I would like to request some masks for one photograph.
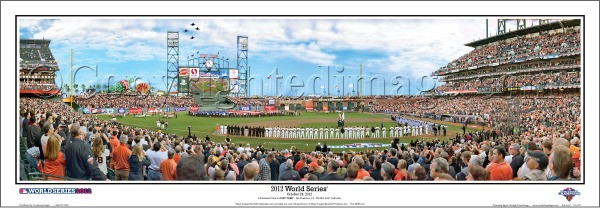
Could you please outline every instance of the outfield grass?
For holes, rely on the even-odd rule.
[[[188,136],[188,126],[192,126],[192,134],[196,134],[199,138],[203,138],[208,134],[212,141],[221,142],[225,142],[225,137],[214,135],[216,124],[231,125],[245,125],[260,124],[260,122],[279,121],[283,123],[288,122],[298,121],[298,119],[338,119],[338,113],[325,113],[305,112],[298,116],[286,116],[241,118],[217,117],[199,117],[187,115],[187,112],[179,112],[177,118],[164,119],[156,115],[143,118],[138,118],[134,116],[130,116],[123,118],[117,118],[118,122],[128,126],[156,130],[156,121],[159,119],[169,121],[169,129],[163,131],[170,134],[175,134],[179,136]],[[295,146],[299,149],[305,151],[313,150],[317,143],[323,144],[326,142],[328,146],[356,143],[378,143],[389,144],[393,138],[383,138],[373,139],[369,138],[361,139],[317,140],[295,139],[282,139],[239,137],[230,137],[233,143],[246,145],[248,143],[252,146],[262,145],[266,148],[285,149]],[[386,114],[376,114],[352,112],[344,114],[346,119],[380,119],[389,120],[383,123],[387,127],[395,125]],[[297,125],[297,127],[337,127],[337,122],[332,123],[319,121],[320,122],[302,123]],[[461,124],[449,124],[447,138],[452,137],[458,132],[462,133]],[[346,122],[346,126],[379,126],[382,122]],[[432,136],[422,136],[418,137],[403,137],[399,139],[403,143],[407,143],[417,138],[435,138]],[[370,148],[362,148],[358,149],[332,149],[332,151],[337,152],[353,150],[356,151],[366,151]],[[99,115],[98,118],[106,120],[112,119],[112,117],[105,115]]]

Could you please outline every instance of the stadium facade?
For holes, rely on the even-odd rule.
[[[50,44],[50,40],[40,39],[20,39],[19,55],[20,59],[19,68],[20,94],[24,95],[29,94],[56,94],[60,92],[54,83],[56,77],[55,74],[59,70],[58,63],[53,56],[49,46]]]

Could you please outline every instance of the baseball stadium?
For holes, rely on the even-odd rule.
[[[20,38],[19,42],[18,105],[18,160],[20,181],[146,181],[371,181],[471,181],[564,181],[581,182],[582,115],[582,28],[580,19],[498,19],[496,34],[470,42],[461,43],[470,48],[468,52],[451,54],[454,59],[429,71],[436,84],[429,89],[414,93],[391,95],[368,93],[366,86],[374,81],[357,79],[355,83],[335,85],[330,93],[329,73],[321,87],[324,93],[259,95],[250,93],[259,83],[254,80],[250,65],[253,46],[251,35],[237,35],[231,48],[236,58],[201,50],[188,56],[179,53],[193,37],[189,32],[200,29],[192,22],[183,29],[164,30],[160,41],[167,43],[162,49],[167,67],[158,73],[165,75],[165,86],[130,77],[116,77],[91,84],[72,80],[79,72],[92,71],[102,75],[102,64],[73,66],[73,50],[59,54],[69,54],[70,60],[58,60],[51,39]],[[357,62],[359,77],[372,65]],[[59,80],[58,72],[65,72],[69,78]],[[506,30],[509,23],[516,23],[516,30]],[[60,67],[59,63],[70,63],[68,68]],[[341,87],[348,87],[348,93],[340,92]],[[284,89],[276,84],[275,90]]]

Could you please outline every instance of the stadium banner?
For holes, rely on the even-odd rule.
[[[524,58],[517,58],[519,59],[515,59],[511,62],[516,63],[524,62],[528,59]]]
[[[91,109],[89,108],[83,108],[82,110],[83,114],[90,114],[91,113]]]
[[[112,108],[102,108],[98,110],[102,111],[98,113],[107,114],[112,114],[114,113],[114,109]]]
[[[118,108],[117,112],[119,113],[117,114],[125,114],[125,112],[126,112],[124,108]]]
[[[158,113],[162,112],[162,109],[160,108],[148,108],[147,112],[150,113]]]
[[[198,107],[190,107],[190,112],[198,112]]]
[[[219,73],[217,72],[200,72],[199,75],[200,78],[219,78]]]
[[[188,109],[185,107],[176,107],[174,108],[175,112],[180,112],[185,111]]]
[[[252,106],[241,106],[240,105],[239,110],[246,111],[250,111],[251,107]]]
[[[287,104],[284,108],[284,110],[289,111],[289,106]]]
[[[355,144],[351,144],[337,145],[329,146],[329,148],[336,149],[356,148],[376,148],[387,147],[391,147],[391,144],[372,143],[353,143]],[[404,143],[404,145],[409,145],[406,143]]]
[[[528,91],[535,90],[538,88],[535,86],[522,86],[520,89],[523,91]]]
[[[542,60],[543,59],[551,59],[560,57],[560,54],[556,53],[558,54],[551,54],[543,56]]]
[[[222,79],[227,79],[225,78],[229,79],[230,77],[229,78],[229,73],[230,69],[221,69],[223,70],[219,70],[219,78]]]
[[[238,77],[238,70],[236,69],[230,69],[229,71],[229,75],[230,79],[238,79],[239,75]]]
[[[201,77],[198,75],[200,75],[199,71],[200,72],[199,68],[189,68],[190,79],[191,78],[197,78]]]
[[[311,100],[306,100],[304,103],[304,105],[307,111],[312,111],[314,110],[313,101]]]
[[[229,87],[231,93],[237,93],[239,92],[238,87],[238,80],[236,79],[230,79],[229,85],[230,89]]]
[[[276,110],[275,106],[264,106],[264,110],[267,111],[275,111]]]
[[[189,68],[180,68],[179,71],[179,75],[177,87],[177,92],[181,93],[182,92],[188,92],[189,90]]]
[[[271,99],[269,101],[268,99],[268,104],[271,105],[275,105],[275,100]]]
[[[129,110],[128,108],[128,113],[131,114],[142,114],[143,112],[142,108],[130,108]]]

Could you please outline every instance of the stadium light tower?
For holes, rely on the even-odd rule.
[[[248,57],[248,36],[237,36],[237,69],[239,70],[238,75],[239,75],[238,90],[238,96],[242,95],[247,96],[249,92],[247,83],[247,79],[250,73],[249,74]]]
[[[167,90],[167,97],[169,96],[174,82],[178,81],[179,69],[179,32],[167,32]]]

